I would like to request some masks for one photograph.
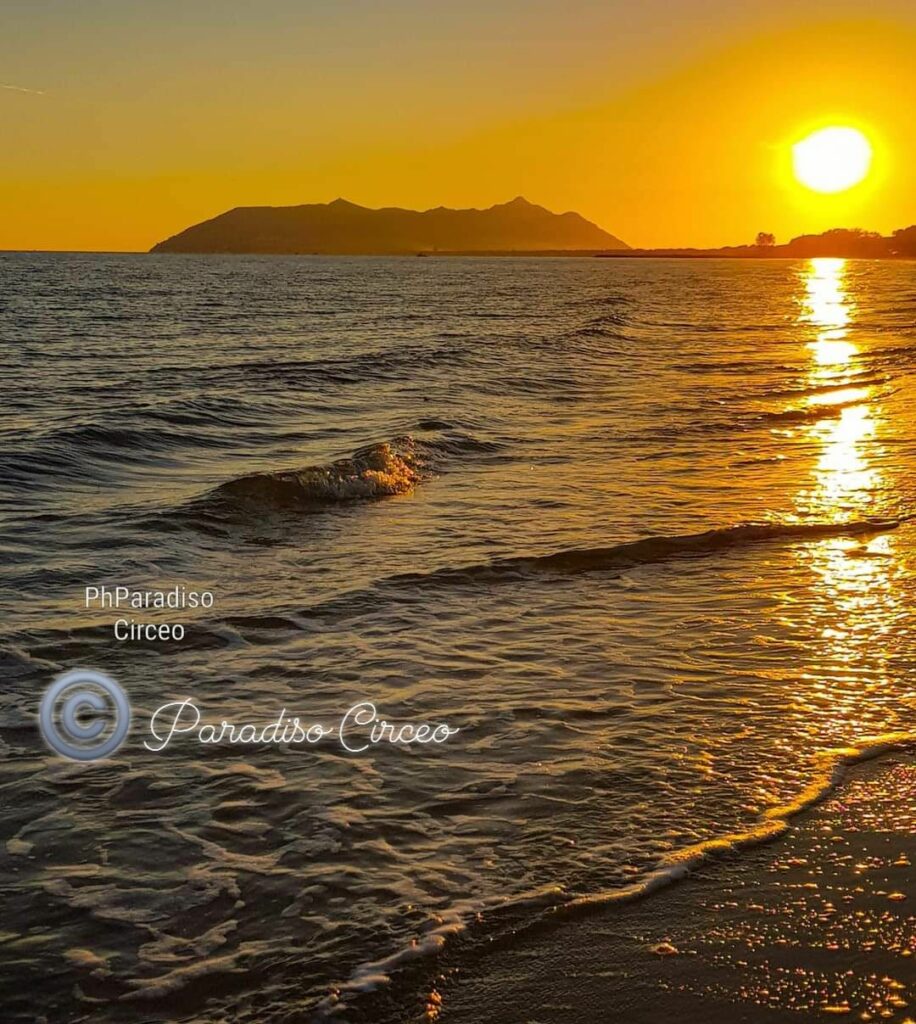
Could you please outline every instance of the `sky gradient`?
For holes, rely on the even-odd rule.
[[[750,242],[758,231],[772,231],[778,239],[839,225],[887,231],[916,222],[916,69],[916,9],[910,0],[861,3],[773,0],[735,5],[729,0],[540,3],[331,0],[204,3],[8,0],[0,13],[0,248],[141,250],[188,225],[238,205],[283,205],[345,198],[370,206],[487,206],[521,194],[556,211],[575,209],[633,245],[717,245]],[[837,196],[818,196],[800,187],[789,174],[790,145],[807,131],[833,122],[861,127],[876,148],[873,172],[863,184]]]

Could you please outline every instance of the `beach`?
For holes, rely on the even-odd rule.
[[[466,973],[459,967],[439,981],[428,1017],[446,1022],[505,1022],[632,1021],[638,1024],[667,1021],[772,1023],[794,1019],[886,1020],[904,1022],[913,1020],[916,940],[912,861],[916,858],[916,759],[901,753],[854,767],[837,790],[815,809],[799,815],[781,839],[739,854],[711,860],[678,884],[635,903],[598,908],[584,919],[549,924],[492,955],[482,951]]]

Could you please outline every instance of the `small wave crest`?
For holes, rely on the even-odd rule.
[[[254,473],[231,480],[217,487],[213,494],[215,499],[244,504],[256,503],[287,506],[335,504],[371,500],[409,492],[422,477],[415,446],[408,437],[397,441],[369,445],[356,451],[351,457],[294,470]]]
[[[194,511],[236,507],[264,506],[309,508],[373,501],[410,492],[419,483],[441,470],[450,459],[466,457],[491,458],[501,456],[505,446],[502,442],[483,439],[452,429],[452,425],[442,420],[431,419],[420,421],[418,430],[439,432],[439,436],[418,438],[407,434],[359,448],[351,456],[326,463],[286,470],[271,470],[249,474],[226,481],[193,503]]]
[[[750,421],[751,425],[764,424],[773,424],[777,425],[790,424],[801,424],[839,418],[849,409],[862,406],[868,403],[864,399],[853,400],[811,405],[803,407],[795,407],[776,411],[764,412]]]
[[[754,544],[784,540],[812,540],[841,536],[857,536],[889,531],[897,528],[910,517],[890,519],[867,519],[848,522],[828,523],[781,522],[740,524],[689,535],[655,536],[608,547],[572,549],[547,555],[506,559],[493,565],[507,569],[515,567],[563,572],[577,572],[619,568],[623,569],[664,561],[683,556],[709,554],[722,550]]]
[[[896,518],[874,518],[842,522],[784,522],[739,524],[689,535],[659,535],[605,547],[567,549],[544,555],[522,555],[463,565],[438,567],[428,571],[400,573],[380,578],[370,586],[348,591],[299,609],[297,615],[306,618],[345,618],[362,613],[382,597],[397,601],[399,593],[438,588],[487,586],[504,581],[515,581],[553,574],[572,575],[633,570],[644,566],[659,565],[689,558],[702,558],[756,544],[804,543],[833,538],[865,538],[894,530],[913,519],[913,514]]]

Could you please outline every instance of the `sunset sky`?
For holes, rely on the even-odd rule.
[[[633,245],[713,245],[749,242],[760,229],[780,239],[833,226],[860,226],[885,232],[916,222],[916,6],[913,1],[685,0],[566,0],[562,3],[531,0],[387,0],[265,0],[261,2],[165,0],[136,4],[115,0],[6,0],[0,12],[0,248],[137,250],[233,206],[325,202],[340,196],[368,206],[487,206],[521,194],[556,211],[575,209]],[[836,195],[817,195],[791,176],[791,145],[808,131],[831,124],[857,126],[875,149],[872,170],[863,183]]]

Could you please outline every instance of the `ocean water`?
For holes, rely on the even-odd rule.
[[[0,254],[0,634],[0,885],[0,998],[4,1020],[278,1022],[320,1019],[415,1019],[419,1011],[403,969],[436,971],[436,951],[512,933],[551,909],[647,892],[696,850],[761,835],[782,812],[821,793],[847,750],[913,728],[916,423],[916,270],[912,262],[539,259],[370,259]],[[461,732],[439,747],[378,746],[356,755],[329,741],[312,746],[204,746],[187,738],[156,754],[142,748],[144,722],[159,705],[189,697],[209,720],[268,721],[281,710],[332,723],[357,701],[373,701],[388,720],[447,722]],[[49,754],[35,727],[40,694],[56,673],[82,665],[110,672],[131,695],[135,731],[109,761],[77,765]],[[186,624],[182,642],[116,642],[110,612],[84,609],[84,586],[211,589],[214,608],[129,617]]]

